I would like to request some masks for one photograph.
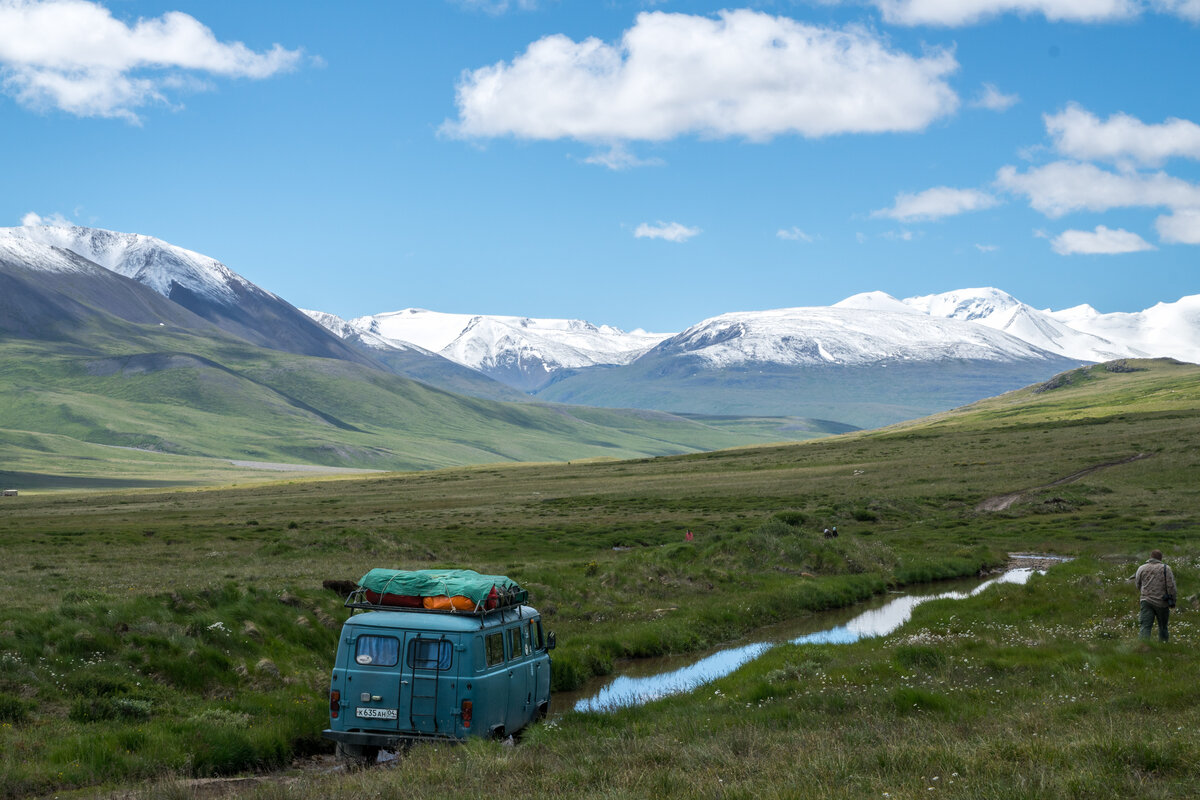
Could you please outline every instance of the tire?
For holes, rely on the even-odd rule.
[[[380,748],[378,746],[356,745],[339,742],[336,745],[336,755],[338,760],[350,768],[367,768],[376,762]]]

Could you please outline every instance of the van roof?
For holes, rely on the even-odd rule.
[[[358,625],[384,628],[444,632],[471,632],[538,617],[537,610],[527,605],[481,615],[427,612],[417,610],[373,611],[352,615],[346,620],[346,625]]]

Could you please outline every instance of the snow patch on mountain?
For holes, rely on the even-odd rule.
[[[168,298],[176,285],[224,305],[235,305],[240,301],[235,287],[276,297],[241,277],[217,260],[149,236],[76,226],[26,226],[0,229],[0,236],[34,242],[71,251],[107,269],[137,281]]]
[[[838,308],[856,309],[868,311],[885,311],[899,313],[922,313],[904,302],[882,291],[873,291],[856,294],[836,303],[831,307]]]
[[[930,361],[965,359],[1004,362],[1048,358],[1051,354],[1013,336],[981,325],[909,312],[879,311],[864,314],[861,308],[802,307],[767,311],[728,313],[706,320],[663,342],[652,352],[663,355],[688,354],[700,357],[709,367],[720,368],[749,363],[767,363],[798,366],[837,365],[847,366],[904,361]]]

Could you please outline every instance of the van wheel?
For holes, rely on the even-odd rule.
[[[357,745],[338,742],[336,746],[336,755],[339,761],[351,768],[364,768],[372,765],[376,762],[380,748],[377,746]]]

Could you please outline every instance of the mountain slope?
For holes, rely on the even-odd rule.
[[[363,353],[348,346],[282,299],[239,276],[217,260],[148,236],[74,226],[25,226],[14,228],[0,228],[0,241],[8,240],[10,249],[19,246],[13,242],[38,244],[69,251],[119,275],[132,279],[233,335],[260,346],[294,353],[370,363]]]

